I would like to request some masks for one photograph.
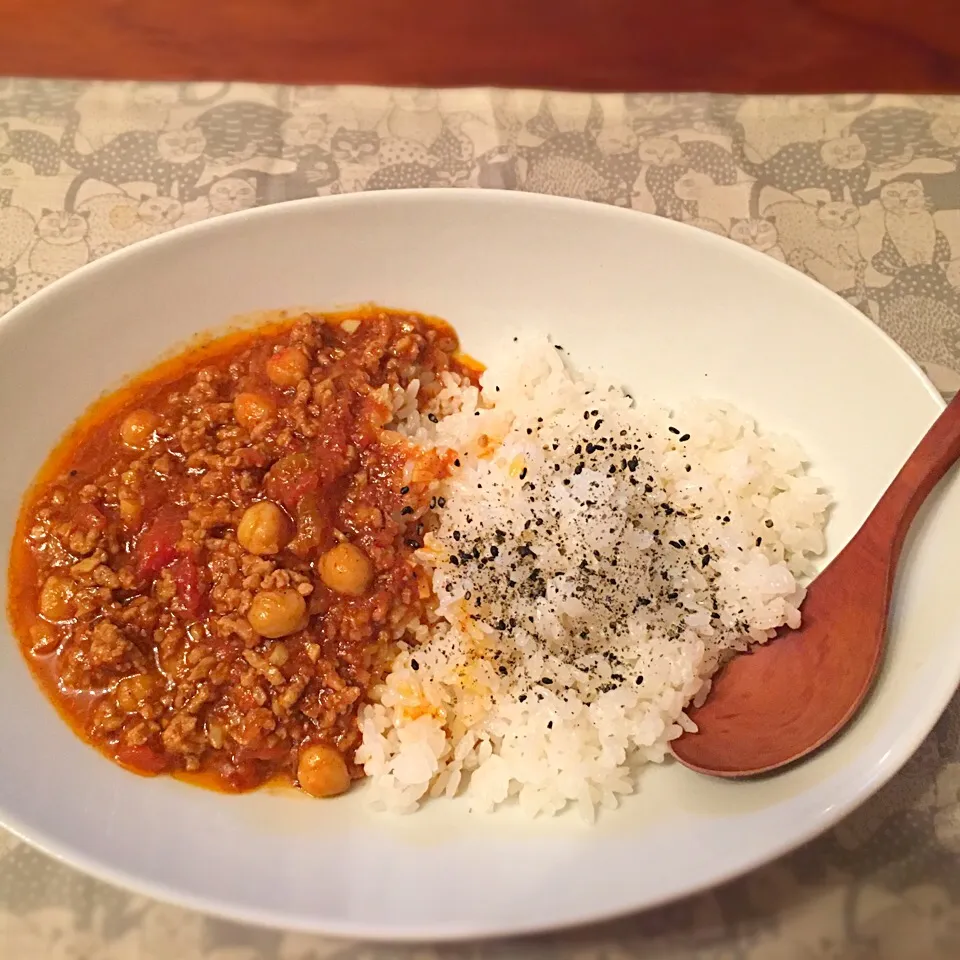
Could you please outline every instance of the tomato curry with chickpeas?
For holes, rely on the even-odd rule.
[[[453,455],[419,449],[391,426],[411,381],[419,380],[421,405],[439,390],[438,373],[456,367],[457,340],[449,326],[419,316],[371,309],[346,315],[303,315],[209,342],[153,369],[93,406],[55,450],[24,501],[12,550],[9,614],[29,664],[50,699],[82,737],[124,766],[144,774],[171,773],[223,790],[244,791],[273,780],[288,780],[317,798],[342,793],[362,772],[354,762],[359,707],[387,669],[407,625],[418,617],[430,591],[413,558],[430,516],[424,509],[429,485],[448,471]]]

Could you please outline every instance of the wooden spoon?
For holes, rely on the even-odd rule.
[[[810,586],[801,610],[802,626],[731,660],[717,675],[705,704],[687,711],[700,730],[673,741],[672,751],[680,762],[699,773],[734,778],[766,773],[806,756],[829,741],[853,718],[869,691],[881,661],[894,576],[904,540],[917,511],[947,470],[960,458],[960,394],[933,424],[855,536]]]

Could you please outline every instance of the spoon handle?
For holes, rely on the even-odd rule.
[[[891,561],[895,564],[910,526],[920,507],[950,467],[960,459],[960,393],[957,394],[931,426],[884,494],[857,536],[866,535],[880,553],[887,553]]]

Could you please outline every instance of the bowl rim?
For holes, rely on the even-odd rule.
[[[285,216],[284,211],[315,209],[318,215],[334,206],[435,203],[525,206],[544,209],[593,210],[591,215],[621,218],[644,217],[666,231],[679,231],[703,244],[737,250],[752,263],[757,258],[786,281],[814,287],[826,294],[864,331],[882,340],[910,370],[940,412],[947,404],[918,363],[880,327],[840,295],[784,263],[733,241],[686,223],[644,212],[586,200],[518,191],[467,187],[459,188],[407,188],[344,194],[273,203],[192,223],[120,248],[54,281],[0,317],[0,350],[10,329],[29,320],[31,311],[44,307],[47,301],[64,295],[79,281],[121,267],[126,259],[152,256],[152,251],[179,244],[191,237],[233,230],[238,224]],[[282,918],[275,910],[242,908],[215,896],[186,893],[165,883],[144,878],[79,851],[70,843],[22,826],[17,815],[0,808],[0,824],[28,844],[67,865],[114,886],[181,907],[245,924],[330,937],[413,943],[488,940],[566,930],[656,908],[677,899],[674,893],[647,899],[641,907],[594,909],[558,922],[554,919],[518,923],[492,931],[478,923],[442,929],[435,927],[399,931],[364,925],[354,921],[312,923],[306,919]],[[960,686],[960,658],[952,685],[946,685],[944,695],[928,700],[922,720],[905,729],[861,783],[807,829],[769,847],[763,857],[751,857],[748,867],[736,864],[689,885],[683,897],[697,895],[769,863],[826,832],[863,803],[900,771],[935,725]]]

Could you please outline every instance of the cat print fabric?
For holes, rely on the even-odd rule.
[[[467,186],[575,197],[681,220],[787,264],[846,298],[902,345],[948,396],[960,387],[960,97],[868,95],[754,97],[664,93],[582,94],[511,90],[412,90],[322,86],[282,87],[237,83],[105,83],[0,78],[0,315],[84,263],[184,225],[269,204],[364,190]],[[444,960],[539,956],[578,960],[903,960],[955,960],[960,954],[960,708],[957,700],[907,768],[857,812],[812,845],[717,891],[616,923],[520,944],[452,948],[359,944],[232,925],[133,896],[77,874],[0,831],[0,957],[27,960],[62,958],[225,960]]]
[[[364,190],[450,186],[524,190],[612,204],[673,218],[741,242],[808,274],[854,303],[909,349],[926,352],[910,341],[901,318],[908,308],[924,313],[924,325],[948,323],[936,342],[960,343],[960,330],[953,330],[953,301],[960,293],[944,266],[960,258],[960,98],[862,95],[751,97],[674,94],[557,94],[528,91],[454,91],[319,87],[282,88],[248,84],[87,83],[12,79],[0,81],[0,308],[6,309],[34,291],[41,278],[52,278],[135,241],[189,223],[266,204]],[[941,347],[918,358],[945,391],[960,387],[960,355]],[[948,312],[926,303],[932,295]]]

